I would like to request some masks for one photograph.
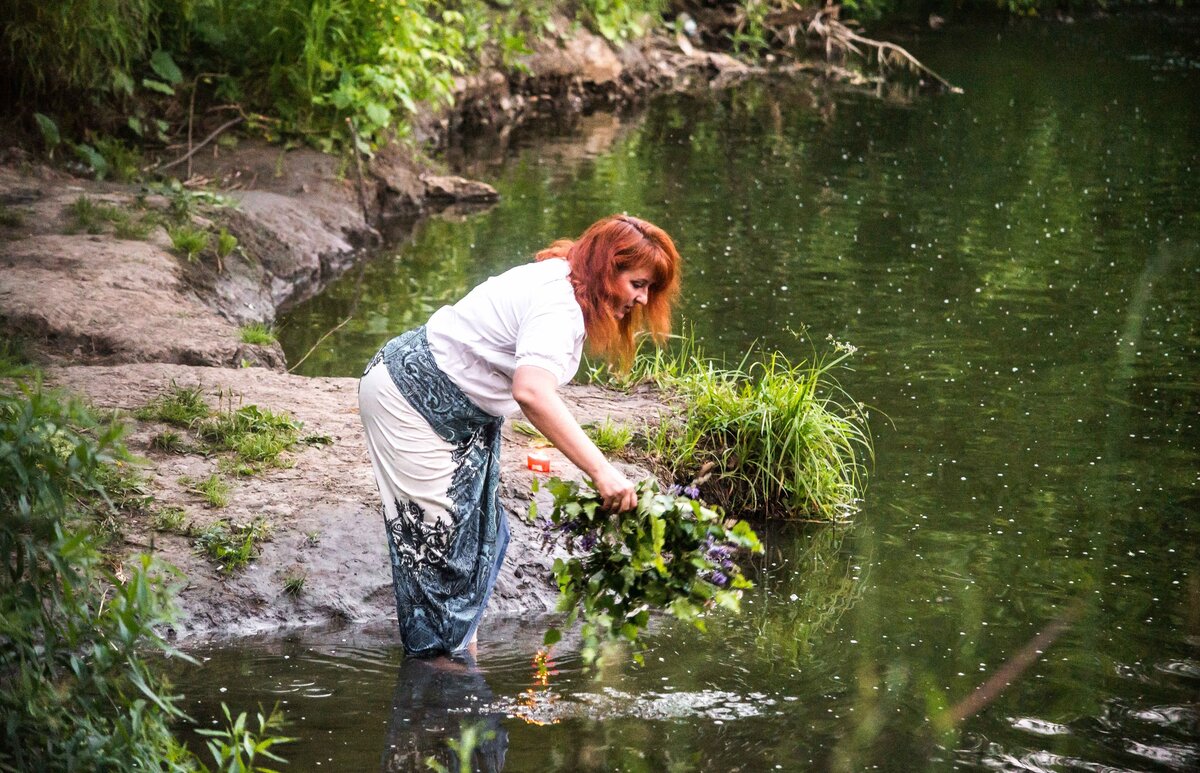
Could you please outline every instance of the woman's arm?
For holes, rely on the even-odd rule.
[[[633,509],[637,503],[635,486],[611,464],[581,428],[557,392],[557,380],[551,372],[537,366],[525,365],[517,368],[514,374],[512,391],[513,397],[531,423],[571,461],[592,479],[607,508],[613,511],[623,511]]]

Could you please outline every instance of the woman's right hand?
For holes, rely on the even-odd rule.
[[[606,461],[602,473],[593,480],[603,502],[604,508],[610,512],[622,512],[634,509],[637,504],[637,495],[635,485]]]

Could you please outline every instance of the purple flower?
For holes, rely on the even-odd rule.
[[[700,493],[698,487],[694,486],[689,486],[682,489],[683,495],[692,500],[698,500],[700,497]]]
[[[724,588],[729,582],[729,578],[724,573],[714,570],[707,574],[706,579],[713,584]]]
[[[580,538],[580,548],[584,551],[591,551],[599,541],[599,530],[594,530],[586,533]]]

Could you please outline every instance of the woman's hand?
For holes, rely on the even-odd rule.
[[[636,486],[610,464],[606,463],[604,473],[595,477],[593,481],[603,501],[605,509],[611,512],[622,512],[634,509],[637,504]]]

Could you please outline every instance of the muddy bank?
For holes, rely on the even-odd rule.
[[[337,620],[376,621],[394,615],[388,565],[374,486],[358,426],[355,379],[313,379],[288,375],[280,346],[242,343],[241,327],[250,322],[272,323],[279,311],[317,293],[384,237],[403,233],[422,217],[449,207],[486,207],[497,195],[488,185],[450,175],[400,147],[387,148],[360,165],[308,149],[287,150],[243,138],[230,148],[213,144],[190,159],[187,186],[142,188],[82,180],[37,164],[16,148],[0,156],[0,320],[6,337],[18,337],[34,360],[47,367],[48,382],[80,394],[99,407],[133,411],[174,385],[201,387],[210,405],[253,404],[292,415],[332,444],[298,448],[291,467],[229,480],[233,488],[228,508],[210,509],[179,480],[208,477],[219,461],[197,454],[172,455],[154,451],[149,442],[164,427],[131,419],[130,449],[146,458],[146,488],[158,507],[182,507],[194,530],[223,518],[241,524],[261,516],[274,534],[250,568],[228,577],[196,552],[193,536],[155,531],[147,514],[129,516],[121,549],[126,554],[149,550],[183,570],[181,636],[230,635]],[[420,133],[430,147],[448,148],[461,133],[494,129],[501,140],[512,127],[540,117],[581,115],[594,108],[628,104],[655,90],[724,84],[753,71],[723,54],[679,51],[670,41],[654,38],[616,52],[603,40],[582,31],[562,48],[543,48],[530,57],[525,74],[483,73],[461,79],[455,110],[422,116]],[[531,474],[523,467],[528,438],[512,432],[509,422],[504,435],[504,501],[512,513],[513,540],[488,615],[550,609],[556,594],[548,576],[552,553],[520,516],[527,511]],[[573,386],[565,395],[582,422],[627,414],[653,415],[659,407],[650,395],[626,396]],[[213,236],[223,229],[237,238],[237,248],[218,261],[211,247],[191,260],[183,258],[165,227],[183,220]],[[578,478],[573,466],[555,454],[554,474]],[[81,201],[103,213],[87,225],[78,217]],[[285,593],[284,580],[304,576],[303,593]],[[144,233],[130,235],[129,224],[145,224]],[[630,467],[626,474],[641,477],[647,472]]]

